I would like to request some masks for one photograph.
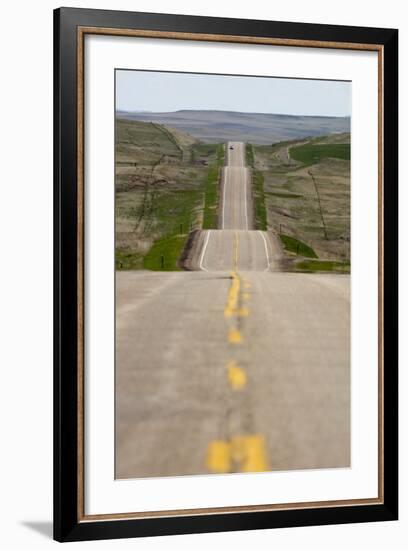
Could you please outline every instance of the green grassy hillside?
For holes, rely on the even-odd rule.
[[[223,164],[224,150],[222,145],[200,143],[187,134],[153,123],[120,119],[116,121],[115,151],[116,155],[115,196],[116,231],[116,269],[178,269],[177,260],[190,231],[202,227],[215,227],[217,222],[218,187],[219,167]]]
[[[267,218],[267,227],[275,231],[281,236],[282,244],[290,261],[288,267],[305,271],[336,271],[345,272],[349,271],[350,249],[350,134],[345,133],[316,138],[284,142],[268,146],[264,145],[252,147],[252,162],[255,172],[262,174],[264,196]],[[304,258],[315,258],[306,262]]]
[[[155,123],[118,119],[116,123],[116,168],[115,191],[116,229],[116,269],[178,270],[178,260],[190,232],[195,229],[217,228],[220,168],[224,163],[224,144],[203,143],[180,131]],[[307,271],[348,271],[350,256],[350,135],[345,133],[322,137],[288,141],[270,145],[246,145],[246,162],[252,169],[252,190],[254,201],[255,229],[271,229],[281,236],[282,245],[288,257],[288,269]]]
[[[317,144],[311,143],[306,145],[295,146],[290,148],[290,154],[291,158],[304,164],[313,164],[327,158],[337,158],[346,160],[350,160],[350,144]]]

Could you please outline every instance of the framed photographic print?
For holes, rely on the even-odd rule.
[[[54,67],[55,71],[55,407],[54,508],[55,539],[64,541],[387,520],[397,519],[397,30],[63,8],[55,11]]]

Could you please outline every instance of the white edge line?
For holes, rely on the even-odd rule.
[[[223,176],[222,181],[223,179],[223,195],[222,216],[222,229],[225,229],[225,210],[226,194],[227,174],[227,170],[226,170],[230,165],[230,144],[233,143],[228,141],[226,142],[227,154],[227,163],[223,168],[223,173],[222,171]]]
[[[209,239],[211,231],[212,230],[208,230],[207,233],[206,239],[204,244],[200,259],[199,265],[200,269],[208,272],[208,269],[207,269],[202,265],[205,254]]]
[[[223,189],[223,196],[222,215],[222,229],[224,229],[225,221],[225,205],[226,185],[227,176],[226,171],[226,167],[223,167],[222,175]]]
[[[267,266],[265,270],[263,271],[268,271],[270,267],[269,255],[268,251],[267,242],[265,237],[262,231],[258,231],[258,232],[261,236],[264,242],[266,256],[267,262]]]
[[[246,167],[244,167],[244,201],[245,207],[244,205],[245,210],[246,230],[248,230],[248,218],[247,199],[247,189],[248,171]]]

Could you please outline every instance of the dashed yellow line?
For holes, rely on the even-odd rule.
[[[238,344],[236,343],[241,343],[243,339],[240,330],[236,328],[230,328],[228,334],[228,339],[229,343]]]
[[[227,300],[224,310],[224,314],[226,318],[230,318],[236,313],[238,306],[239,301],[240,283],[240,279],[234,270],[231,274],[231,279],[232,279],[230,287],[228,291]]]
[[[245,472],[259,472],[268,470],[268,465],[265,438],[259,434],[247,434],[245,435],[236,435],[226,440],[219,439],[210,442],[207,449],[206,464],[208,470],[214,473]],[[224,310],[224,316],[228,319],[233,318],[229,324],[228,337],[228,342],[232,344],[242,343],[243,337],[238,324],[234,318],[244,317],[249,315],[249,309],[241,303],[240,297],[247,302],[250,298],[249,290],[252,285],[244,278],[240,278],[237,273],[238,267],[239,243],[239,233],[235,230],[232,257],[233,270],[231,274],[231,284],[228,291],[227,300]],[[236,360],[232,359],[226,362],[227,375],[229,384],[232,390],[237,391],[243,390],[247,383],[247,375],[244,369],[238,365]],[[235,219],[235,209],[233,209],[233,223]],[[232,197],[236,188],[232,187]],[[242,286],[245,292],[240,291]]]
[[[230,443],[232,456],[233,461],[239,464],[239,471],[244,472],[259,472],[268,470],[266,455],[266,449],[265,438],[260,434],[255,435],[236,436],[232,438]]]
[[[230,471],[231,463],[231,456],[229,443],[221,440],[215,440],[211,441],[208,447],[206,463],[207,468],[212,472],[217,473],[227,473]]]
[[[244,369],[238,366],[237,361],[233,360],[228,361],[226,366],[228,375],[228,379],[231,386],[233,390],[240,390],[244,388],[246,384],[247,380],[246,373]]]
[[[231,274],[232,281],[228,291],[227,300],[224,310],[224,315],[227,319],[235,316],[240,317],[245,317],[249,315],[249,309],[246,307],[239,307],[239,300],[241,285],[240,278],[234,270]]]
[[[269,470],[268,465],[265,438],[261,435],[255,434],[253,435],[242,435],[233,437],[229,441],[217,440],[210,442],[207,452],[206,466],[212,473],[245,472],[261,472]]]

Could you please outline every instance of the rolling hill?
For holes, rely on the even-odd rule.
[[[124,119],[158,123],[189,134],[195,138],[210,143],[217,143],[232,140],[250,142],[254,144],[269,144],[308,137],[314,137],[350,131],[350,117],[342,117],[300,116],[274,114],[203,110],[181,110],[173,112],[131,112],[117,111],[117,118]]]

